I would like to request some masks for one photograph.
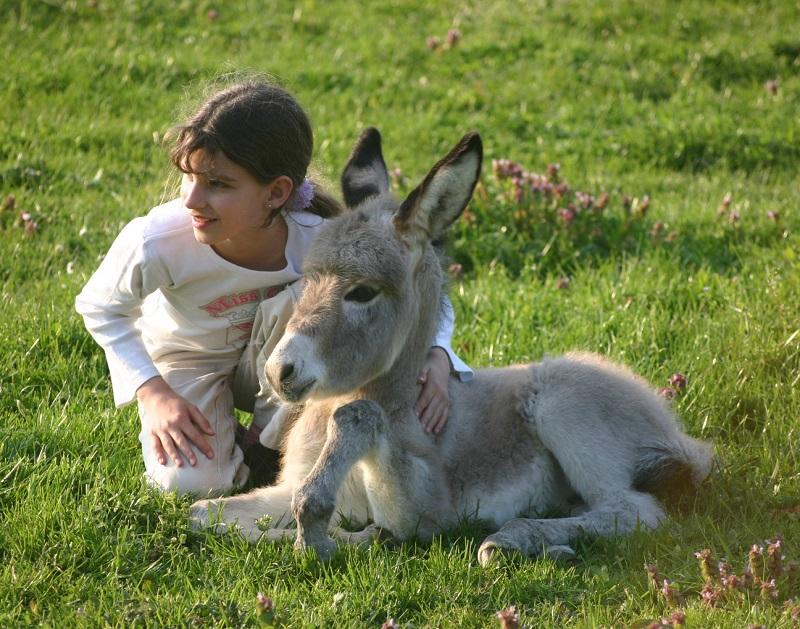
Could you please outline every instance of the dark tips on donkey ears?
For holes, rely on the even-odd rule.
[[[341,185],[346,206],[351,208],[357,206],[367,198],[390,190],[388,172],[382,155],[381,136],[377,128],[371,127],[364,130],[355,145],[341,178]]]
[[[480,175],[483,154],[482,141],[478,133],[473,131],[464,136],[445,157],[435,164],[424,180],[402,203],[394,219],[395,227],[401,231],[420,229],[434,240],[440,239],[444,232],[458,217],[466,207],[471,197]]]

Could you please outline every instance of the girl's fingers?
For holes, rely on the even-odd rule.
[[[151,447],[159,464],[163,465],[167,465],[167,457],[164,449],[160,440],[157,435],[151,433]]]
[[[164,433],[160,435],[155,436],[160,442],[167,456],[175,463],[176,467],[183,467],[184,463],[183,460],[173,439],[169,433]]]
[[[424,384],[427,382],[428,376],[430,369],[429,367],[425,367],[422,371],[418,376],[417,380],[417,384]]]
[[[184,434],[193,445],[198,449],[209,459],[213,459],[214,452],[208,443],[205,437],[194,425],[191,425],[184,430]]]
[[[420,419],[422,419],[422,415],[427,409],[431,402],[437,396],[435,387],[431,384],[426,382],[423,385],[417,401],[415,405],[415,412]],[[423,375],[427,378],[427,372]]]
[[[212,426],[205,416],[195,407],[190,407],[190,416],[193,422],[205,433],[210,436],[216,435]]]
[[[435,397],[428,405],[424,411],[421,421],[426,432],[430,433],[438,423],[444,404],[444,401],[439,397]]]
[[[439,434],[444,427],[447,421],[449,408],[449,404],[444,404],[440,409],[437,417],[435,421],[432,426],[432,430],[435,434]]]
[[[171,433],[172,439],[179,450],[186,458],[191,466],[195,466],[197,462],[196,455],[195,455],[190,443],[186,438],[183,432],[178,431]],[[180,466],[176,460],[176,465]],[[177,456],[180,460],[180,455]]]

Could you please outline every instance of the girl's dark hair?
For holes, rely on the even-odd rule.
[[[293,181],[295,190],[304,182],[311,159],[313,147],[313,135],[308,117],[294,97],[281,87],[259,80],[246,80],[234,84],[214,94],[185,123],[174,128],[169,136],[172,140],[170,155],[172,163],[183,173],[191,173],[191,158],[196,151],[203,150],[209,153],[220,151],[229,159],[244,168],[259,182],[267,183],[284,174]],[[340,213],[340,205],[314,183],[314,197],[307,211],[326,218]]]

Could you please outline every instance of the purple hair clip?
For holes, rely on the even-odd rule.
[[[295,190],[287,205],[287,211],[297,211],[307,209],[311,204],[314,197],[314,189],[312,183],[306,178]]]

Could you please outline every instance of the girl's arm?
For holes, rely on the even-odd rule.
[[[434,345],[429,351],[417,382],[422,386],[415,408],[417,414],[426,432],[439,434],[446,424],[449,407],[448,382],[451,371],[455,373],[460,380],[465,381],[472,378],[473,372],[452,350],[451,341],[455,320],[453,309],[449,298],[445,297],[439,328],[434,340]]]
[[[158,264],[152,263],[146,259],[144,240],[145,218],[138,218],[130,222],[119,234],[101,263],[75,300],[75,309],[82,315],[86,328],[105,353],[111,377],[115,404],[121,406],[128,404],[135,398],[136,391],[143,383],[159,374],[145,346],[136,324],[141,314],[141,305],[147,295],[168,281],[166,273]]]
[[[111,377],[115,403],[122,407],[137,397],[149,420],[143,428],[160,463],[167,464],[167,454],[179,467],[185,464],[180,452],[191,465],[196,465],[196,457],[189,444],[193,444],[211,459],[214,454],[204,435],[214,435],[209,423],[196,407],[174,392],[160,376],[147,350],[136,324],[141,315],[141,306],[146,296],[171,281],[167,270],[156,257],[147,254],[144,230],[146,218],[135,219],[124,228],[113,244],[101,264],[76,299],[76,310],[82,315],[88,331],[105,352]]]

